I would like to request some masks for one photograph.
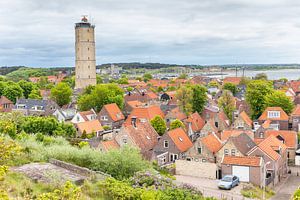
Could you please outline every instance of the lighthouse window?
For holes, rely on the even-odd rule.
[[[88,77],[90,78],[90,74]]]
[[[90,66],[87,67],[90,69]]]
[[[91,57],[88,57],[88,61],[90,58]]]

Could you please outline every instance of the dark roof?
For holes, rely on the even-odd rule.
[[[238,136],[234,137],[230,137],[230,139],[241,153],[245,155],[253,148],[256,146],[255,142],[245,133],[243,133]]]
[[[49,100],[45,100],[31,99],[18,99],[16,103],[15,108],[17,108],[17,105],[20,104],[24,104],[26,109],[29,109],[35,106],[42,106],[43,108],[43,109],[50,103]]]

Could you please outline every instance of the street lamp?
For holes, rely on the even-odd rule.
[[[272,162],[268,161],[270,162],[265,163],[264,168],[264,175],[263,184],[264,182],[263,187],[263,198],[261,199],[265,200],[265,195],[266,181],[266,166],[270,164]]]

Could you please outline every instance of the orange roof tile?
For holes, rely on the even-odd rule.
[[[298,103],[291,115],[292,116],[300,116],[300,106]]]
[[[242,133],[246,133],[250,138],[253,138],[253,134],[254,134],[252,131],[248,130],[224,130],[221,134],[221,141],[225,141],[229,139],[229,137],[236,137],[242,134]]]
[[[222,144],[218,137],[214,134],[212,134],[214,133],[210,134],[200,139],[202,143],[203,144],[213,153],[215,153],[219,151],[222,147]]]
[[[281,147],[282,151],[285,152],[286,148],[287,148],[285,144],[284,144],[274,136],[272,135],[271,135],[265,139],[258,144],[258,147],[264,152],[271,158],[274,160],[278,160],[280,157],[280,155],[275,151],[273,147]]]
[[[108,113],[112,120],[116,122],[117,121],[124,120],[125,118],[125,117],[121,111],[116,103],[114,103],[110,104],[104,105],[104,107]]]
[[[281,130],[268,130],[265,132],[266,136],[267,137],[271,135],[276,136],[274,137],[281,136],[285,141],[285,143],[284,143],[287,147],[292,148],[296,148],[297,142],[297,133],[295,131]]]
[[[87,116],[90,115],[91,115],[95,114],[93,110],[88,110],[90,111],[83,111],[79,112],[80,116],[82,116],[83,117],[85,121],[89,121],[88,120]]]
[[[268,120],[266,119],[275,120],[288,120],[289,118],[287,114],[285,113],[281,107],[269,107],[265,109],[265,110],[259,118],[259,120]],[[279,111],[280,113],[280,117],[278,118],[268,118],[268,111]]]
[[[111,149],[116,149],[120,148],[119,144],[117,143],[115,139],[111,140],[103,141],[101,141],[102,146],[104,147],[106,151],[110,150]]]
[[[181,152],[184,152],[193,146],[193,144],[190,139],[182,128],[178,128],[176,129],[171,130],[166,134],[168,134],[176,146]]]
[[[133,108],[142,106],[143,105],[142,102],[138,101],[139,100],[136,100],[132,101],[128,101],[127,104],[131,107]]]
[[[292,88],[294,92],[299,92],[300,90],[300,81],[291,81],[290,84],[291,89]]]
[[[261,166],[262,160],[262,158],[261,157],[249,156],[245,157],[237,156],[224,156],[223,161],[222,159],[222,164],[228,165],[232,165],[247,166],[257,167]]]
[[[232,83],[236,85],[238,85],[242,79],[241,77],[225,77],[223,81],[224,85],[226,83]]]
[[[170,111],[167,115],[170,115],[177,119],[182,120],[186,119],[188,117],[182,112],[181,112],[179,107],[176,107]]]
[[[161,110],[159,106],[153,105],[154,106],[144,107],[133,108],[133,109],[131,113],[126,120],[127,125],[128,124],[131,124],[131,119],[133,116],[139,119],[145,119],[149,120],[153,119],[157,115],[162,117],[163,118],[164,118],[164,114],[162,110]]]
[[[187,122],[190,122],[192,127],[192,130],[195,132],[199,131],[204,127],[205,123],[205,122],[199,114],[200,113],[196,112],[192,114],[188,117]]]
[[[268,120],[265,121],[262,125],[263,128],[265,129],[269,128],[272,121],[268,119]]]
[[[249,117],[245,111],[241,112],[243,113],[240,113],[241,118],[250,126],[252,126],[252,122],[253,123],[251,119]]]
[[[0,105],[3,104],[12,104],[14,103],[7,98],[8,97],[2,96],[0,98]]]
[[[84,131],[84,129],[87,134],[93,133],[91,132],[103,131],[103,127],[102,127],[100,122],[97,120],[92,120],[90,121],[82,122],[77,124],[78,129],[83,133]]]

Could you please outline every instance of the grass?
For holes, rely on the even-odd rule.
[[[260,188],[256,186],[251,185],[244,187],[241,191],[241,193],[244,197],[254,199],[260,199],[262,198],[263,190]],[[274,191],[267,187],[266,190],[265,196],[267,200],[268,199],[270,198],[275,194]]]

